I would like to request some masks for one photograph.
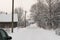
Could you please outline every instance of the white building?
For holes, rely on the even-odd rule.
[[[12,25],[12,14],[0,14],[0,27],[11,27]],[[18,18],[17,14],[14,14],[14,27],[16,27],[17,26]]]

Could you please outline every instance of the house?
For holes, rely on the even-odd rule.
[[[4,27],[12,27],[12,14],[8,14],[6,13],[4,14],[0,14],[0,27],[6,28]],[[14,27],[18,27],[17,26],[18,19],[17,14],[14,14]]]

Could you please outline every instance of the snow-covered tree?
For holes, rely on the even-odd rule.
[[[46,0],[46,2],[48,5],[44,4],[43,2],[38,0],[39,2],[35,4],[31,7],[31,15],[32,15],[32,17],[35,22],[37,22],[38,26],[43,27],[43,28],[48,28],[51,29],[51,28],[56,29],[58,24],[58,22],[57,19],[60,19],[59,17],[57,17],[57,15],[56,14],[59,14],[60,11],[60,6],[59,6],[60,1],[59,0]],[[56,18],[58,18],[56,19]],[[55,16],[56,16],[56,17]]]
[[[36,23],[37,21],[38,26],[45,28],[46,28],[46,24],[48,17],[49,13],[48,15],[48,6],[45,4],[41,2],[39,2],[37,3],[32,6],[30,12],[31,10],[31,16]]]

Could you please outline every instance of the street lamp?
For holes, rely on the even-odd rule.
[[[11,31],[13,34],[13,29],[14,23],[14,0],[12,0],[12,30],[11,28],[12,31]]]

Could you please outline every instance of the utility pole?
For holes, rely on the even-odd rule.
[[[27,11],[25,11],[25,28],[26,26],[26,15]]]
[[[12,0],[12,26],[11,30],[13,30],[11,32],[13,33],[14,21],[14,0]]]

